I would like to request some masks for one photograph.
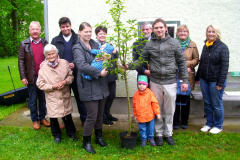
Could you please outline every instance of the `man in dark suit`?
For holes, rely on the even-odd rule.
[[[144,33],[144,37],[143,39],[139,39],[139,40],[133,43],[133,44],[135,47],[133,49],[133,60],[137,60],[140,56],[141,53],[147,41],[150,41],[152,32],[152,27],[151,23],[147,22],[142,22],[140,26],[141,33]],[[148,67],[148,64],[144,64],[141,68],[135,70],[138,72],[138,75],[146,75],[148,78],[148,84],[150,84],[150,71]],[[148,88],[150,88],[150,85],[148,85]]]

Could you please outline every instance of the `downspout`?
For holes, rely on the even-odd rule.
[[[44,22],[45,34],[45,38],[49,43],[49,37],[48,22],[48,0],[44,0]]]

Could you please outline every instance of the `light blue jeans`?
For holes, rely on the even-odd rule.
[[[216,86],[217,82],[209,82],[203,79],[200,79],[200,85],[203,97],[204,102],[204,106],[206,117],[207,120],[206,125],[210,127],[214,127],[213,126],[219,129],[222,129],[222,125],[224,120],[224,109],[222,101],[223,92],[226,85],[227,79],[224,84],[224,85],[221,90],[217,90]]]
[[[149,122],[141,123],[139,121],[138,125],[139,127],[140,139],[143,140],[147,140],[153,138],[154,138],[154,123],[155,125],[154,118],[153,120]]]

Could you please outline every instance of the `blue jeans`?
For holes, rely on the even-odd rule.
[[[152,121],[144,123],[140,123],[140,121],[138,124],[139,128],[140,138],[141,140],[145,140],[149,139],[154,138],[154,124],[155,126],[154,118]]]
[[[213,126],[219,129],[222,129],[222,125],[224,120],[224,109],[222,101],[223,92],[226,85],[227,79],[224,84],[224,85],[221,90],[217,90],[216,85],[217,82],[209,82],[205,80],[201,79],[200,80],[200,85],[203,96],[204,103],[204,107],[207,121],[206,125],[210,127],[214,127]]]
[[[44,91],[40,90],[36,85],[37,77],[35,77],[34,82],[34,84],[28,84],[29,101],[29,107],[31,115],[31,118],[33,122],[45,119],[46,111],[46,106],[45,95]],[[37,105],[37,96],[39,100],[38,107]],[[39,114],[37,109],[37,108],[39,109]]]

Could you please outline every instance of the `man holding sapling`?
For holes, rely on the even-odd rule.
[[[177,88],[176,77],[178,67],[181,73],[183,82],[181,88],[184,93],[188,88],[188,75],[186,61],[179,43],[176,39],[171,38],[167,32],[166,34],[167,29],[166,22],[162,19],[159,18],[154,21],[152,25],[154,34],[152,36],[150,41],[146,43],[141,54],[144,61],[148,61],[150,73],[150,88],[155,94],[157,99],[160,106],[161,114],[161,118],[159,119],[155,118],[156,143],[159,147],[163,145],[163,135],[168,145],[175,145],[172,135],[173,120],[173,116],[175,111],[175,104]],[[122,68],[129,69],[134,69],[139,68],[144,64],[139,64],[140,60],[137,60],[132,63]],[[165,113],[164,121],[162,114]]]

